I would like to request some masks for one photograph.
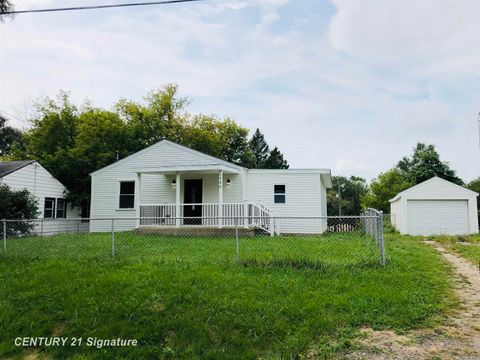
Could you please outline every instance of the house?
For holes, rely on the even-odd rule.
[[[38,199],[39,214],[39,218],[47,220],[35,230],[41,231],[43,234],[54,233],[65,229],[67,222],[61,220],[68,218],[80,218],[80,212],[78,208],[74,207],[66,201],[65,196],[66,189],[64,185],[51,175],[41,164],[34,160],[26,161],[12,161],[0,162],[0,182],[4,183],[14,190],[21,190],[26,189]],[[43,226],[43,230],[39,228]]]
[[[326,228],[326,219],[320,219],[301,222],[297,219],[272,219],[276,217],[321,217],[327,215],[326,196],[326,189],[331,187],[331,172],[327,169],[252,170],[219,159],[166,140],[162,141],[92,173],[91,204],[91,218],[123,218],[123,222],[118,220],[114,228],[128,230],[139,228],[182,228],[196,226],[221,228],[238,226],[260,229],[270,233],[322,233]],[[91,231],[108,231],[110,224],[105,221],[95,221],[90,223]]]
[[[461,235],[479,233],[477,211],[477,193],[438,177],[434,177],[397,194],[394,198],[390,200],[392,222],[393,226],[403,234],[428,236],[444,234],[453,235]]]

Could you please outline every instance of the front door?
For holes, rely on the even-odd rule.
[[[202,208],[201,204],[202,202],[202,179],[195,179],[193,180],[189,179],[184,181],[184,218],[185,216],[184,223],[186,225],[201,225]],[[187,219],[188,217],[192,217],[192,219]],[[194,205],[199,203],[200,205]]]

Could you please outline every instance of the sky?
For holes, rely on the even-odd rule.
[[[392,167],[403,157],[410,154],[417,141],[434,144],[444,160],[467,182],[480,175],[480,152],[477,120],[480,108],[480,3],[476,0],[390,0],[204,0],[196,3],[63,13],[25,14],[0,24],[0,111],[14,115],[12,125],[25,129],[33,100],[47,96],[55,97],[59,90],[70,90],[73,101],[80,103],[87,98],[96,106],[110,108],[120,97],[140,101],[148,92],[168,83],[178,83],[181,95],[191,100],[188,111],[233,118],[240,124],[252,130],[260,127],[271,147],[279,146],[292,168],[331,168],[333,175],[357,175],[369,180]],[[66,0],[14,0],[17,10],[67,5]],[[84,5],[119,2],[106,0],[69,0],[68,5]]]

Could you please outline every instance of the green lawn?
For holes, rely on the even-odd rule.
[[[378,255],[371,239],[355,234],[318,237],[240,238],[240,262],[235,261],[235,239],[171,238],[124,233],[116,238],[116,259],[110,259],[109,235],[70,235],[66,246],[64,237],[50,238],[48,245],[31,238],[8,242],[8,255],[0,258],[0,358],[21,357],[33,350],[14,347],[13,339],[18,336],[56,336],[138,339],[140,345],[135,348],[107,348],[99,349],[84,347],[38,348],[40,352],[56,358],[102,359],[129,358],[133,359],[154,358],[216,359],[293,358],[310,353],[320,358],[337,357],[349,349],[359,327],[402,330],[434,324],[454,304],[448,281],[448,268],[434,249],[415,240],[394,234],[387,234],[388,265],[383,270],[378,264]],[[77,257],[81,251],[89,257]]]
[[[210,237],[204,236],[191,237],[153,234],[140,234],[133,232],[116,232],[114,242],[114,251],[112,255],[112,235],[108,233],[62,234],[48,237],[31,236],[20,238],[8,238],[7,243],[7,256],[14,257],[74,259],[108,259],[113,257],[117,260],[153,260],[168,263],[213,264],[235,264],[239,259],[241,263],[253,265],[272,266],[309,267],[335,270],[340,267],[376,267],[380,261],[379,251],[371,238],[360,233],[334,234],[319,236],[283,236],[271,237],[267,235],[239,235],[237,259],[236,240],[234,234]]]
[[[456,252],[480,267],[480,237],[479,233],[474,235],[464,236],[440,236],[433,238],[437,241],[441,243],[445,246]]]

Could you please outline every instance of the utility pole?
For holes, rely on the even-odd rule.
[[[344,187],[344,184],[340,184],[338,188],[338,193],[336,195],[339,201],[339,216],[342,216],[342,204],[341,191]]]
[[[479,111],[478,118],[478,127],[479,143],[479,147],[480,145],[480,113]]]

